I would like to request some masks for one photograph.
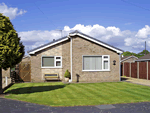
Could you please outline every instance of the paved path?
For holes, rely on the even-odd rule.
[[[150,80],[142,79],[133,78],[129,77],[122,77],[124,80],[123,81],[127,82],[141,85],[150,86]]]
[[[84,106],[66,107],[53,107],[41,105],[39,105],[31,103],[24,102],[18,101],[2,98],[0,98],[0,113],[150,113],[150,102],[135,103],[125,104],[118,104],[108,105],[90,106]]]

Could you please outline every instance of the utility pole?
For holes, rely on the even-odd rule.
[[[146,54],[146,40],[145,42],[145,56]]]

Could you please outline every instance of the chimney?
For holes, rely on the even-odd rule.
[[[53,39],[53,43],[55,40],[56,39]]]

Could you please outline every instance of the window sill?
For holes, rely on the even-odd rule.
[[[109,71],[111,70],[83,70],[81,71],[90,72],[100,72]]]
[[[49,68],[55,69],[54,68],[56,69],[57,68],[63,68],[61,67],[41,67],[42,69],[46,68],[50,69]]]

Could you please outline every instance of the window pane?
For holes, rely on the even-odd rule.
[[[43,57],[42,60],[42,66],[54,66],[54,57]]]
[[[104,61],[104,69],[108,69],[108,61]]]
[[[104,56],[104,58],[108,58],[108,56]]]
[[[97,56],[95,59],[96,63],[96,70],[101,70],[102,68],[102,57],[101,56]]]
[[[86,70],[90,70],[90,57],[84,56],[83,59],[83,69]]]
[[[56,57],[56,59],[61,59],[61,57]]]
[[[90,60],[90,70],[95,70],[96,67],[95,62],[96,64],[95,60],[95,57],[92,57],[91,55]]]
[[[101,70],[102,68],[102,57],[100,56],[84,56],[83,59],[83,70]]]
[[[61,62],[60,61],[56,61],[56,66],[61,66]]]

